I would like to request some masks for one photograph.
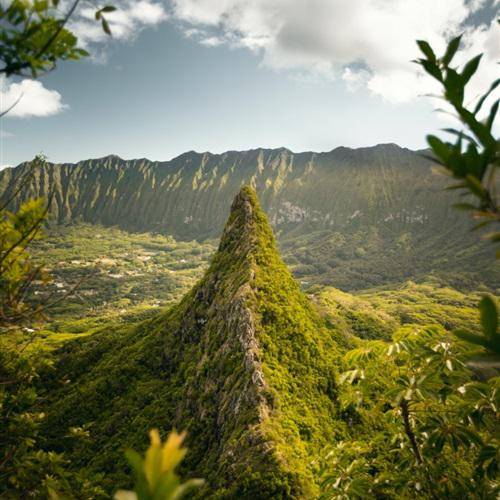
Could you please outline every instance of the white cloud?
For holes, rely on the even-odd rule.
[[[392,102],[405,102],[436,89],[428,77],[422,78],[418,67],[410,61],[419,56],[415,39],[427,39],[440,53],[445,48],[447,40],[466,29],[467,21],[474,12],[484,7],[488,0],[364,0],[173,0],[173,16],[182,23],[188,33],[194,33],[201,44],[213,38],[234,46],[245,47],[259,54],[264,65],[277,69],[320,74],[327,78],[342,78],[350,89],[364,84],[370,92]],[[486,51],[483,67],[476,80],[484,87],[492,80],[491,75],[497,68],[494,63],[500,58],[499,28],[493,20],[491,25],[467,29],[464,41],[467,57]]]
[[[18,83],[10,83],[4,78],[0,80],[0,112],[6,111],[19,99],[17,103],[7,114],[8,117],[43,117],[58,114],[67,107],[62,101],[62,97],[59,92],[45,88],[40,81],[25,79]]]
[[[110,40],[118,40],[123,41],[133,39],[142,29],[160,24],[168,18],[166,11],[161,2],[157,2],[150,0],[115,0],[112,4],[118,9],[114,12],[106,13],[104,15],[110,26],[112,33],[112,38],[105,34],[100,23],[95,20],[95,8],[87,7],[81,9],[74,15],[69,24],[69,29],[73,31],[78,37],[80,46],[92,51],[95,51],[95,45],[104,43]]]
[[[145,0],[139,0],[141,1],[134,2],[130,10],[130,14],[133,19],[145,25],[154,25],[159,23],[167,19],[166,13],[162,5]]]
[[[105,34],[100,23],[95,20],[95,8],[84,7],[76,11],[68,24],[68,28],[76,34],[79,40],[79,46],[85,48],[91,52],[94,61],[100,63],[106,62],[107,54],[103,44],[113,39],[122,41],[133,39],[141,29],[161,23],[168,17],[165,9],[161,2],[150,0],[116,0],[111,2],[118,10],[105,14],[106,19],[109,23],[112,33],[112,38]],[[20,98],[19,102],[6,115],[10,117],[50,116],[58,113],[67,107],[62,101],[62,97],[57,91],[46,89],[40,81],[26,79],[14,84],[1,78],[0,83],[0,112],[6,110]],[[67,11],[71,6],[73,2],[68,0],[63,0],[60,4],[61,11]]]

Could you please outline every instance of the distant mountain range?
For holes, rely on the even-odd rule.
[[[451,208],[457,194],[443,190],[449,180],[432,172],[432,162],[421,154],[390,143],[373,147],[354,149],[340,147],[325,153],[294,153],[286,149],[257,149],[243,152],[231,151],[221,154],[187,152],[170,161],[126,160],[113,156],[70,164],[48,164],[36,173],[30,186],[21,192],[21,200],[33,196],[46,196],[52,188],[55,192],[51,215],[60,224],[82,221],[97,224],[118,226],[129,231],[152,231],[170,235],[182,240],[218,238],[228,214],[231,201],[242,186],[248,184],[255,188],[268,215],[285,257],[297,276],[307,283],[326,283],[352,289],[434,274],[458,286],[480,281],[490,285],[496,282],[491,270],[492,250],[479,242],[479,235],[469,231],[471,224],[466,215]],[[0,172],[0,199],[13,190],[19,177],[30,166],[26,163]]]

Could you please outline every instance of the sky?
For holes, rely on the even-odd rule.
[[[391,142],[413,149],[425,148],[425,135],[450,125],[450,115],[434,111],[441,103],[423,95],[439,91],[411,60],[419,56],[415,39],[427,39],[440,53],[450,38],[464,32],[458,64],[479,53],[485,54],[467,99],[470,103],[499,75],[500,47],[500,26],[495,22],[500,6],[499,0],[108,0],[119,8],[108,16],[114,37],[107,37],[93,19],[93,10],[84,3],[69,25],[92,56],[85,61],[61,63],[56,70],[37,81],[14,79],[0,81],[0,110],[5,109],[22,94],[19,104],[0,120],[0,166],[19,164],[42,152],[53,162],[71,162],[114,154],[126,159],[141,158],[164,161],[190,150],[219,153],[229,150],[286,147],[293,151],[327,151],[339,146],[359,147]],[[61,2],[61,9],[68,8],[68,0]]]

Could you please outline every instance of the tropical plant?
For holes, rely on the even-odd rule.
[[[370,341],[344,355],[344,362],[347,369],[340,378],[343,389],[341,399],[344,416],[351,428],[351,438],[340,443],[323,459],[322,498],[355,498],[370,497],[407,498],[421,496],[428,498],[494,498],[500,489],[497,480],[500,456],[497,431],[500,399],[500,377],[480,381],[468,366],[470,347],[440,327],[419,327],[407,326],[396,332],[390,345],[382,341]]]
[[[0,338],[0,443],[0,497],[5,498],[46,498],[48,494],[55,499],[59,491],[79,490],[82,498],[96,498],[100,493],[90,486],[86,478],[78,482],[78,475],[69,475],[65,469],[64,455],[44,450],[38,435],[40,425],[46,415],[35,410],[38,397],[35,384],[41,365],[45,364],[43,357],[26,356],[24,350],[30,342],[23,342],[19,348]],[[17,186],[0,204],[0,332],[12,327],[17,328],[40,317],[45,307],[35,307],[28,299],[35,281],[45,285],[49,279],[42,266],[34,264],[30,256],[29,245],[39,237],[49,209],[51,199],[31,199],[21,204],[17,203],[17,197],[24,187],[28,186],[35,171],[45,160],[40,155],[32,163],[29,169],[17,179]],[[14,0],[0,3],[0,75],[36,77],[55,68],[59,60],[76,60],[88,54],[77,46],[78,38],[65,27],[81,1],[75,0],[65,14],[61,14],[58,0]],[[101,21],[104,31],[111,32],[103,14],[115,10],[110,5],[97,10],[96,19]],[[7,109],[1,111],[0,116],[7,114],[21,100],[21,96]]]
[[[67,23],[73,15],[82,1],[76,0],[70,3],[68,9],[61,13],[59,0],[13,0],[0,3],[0,60],[3,64],[0,68],[0,74],[24,76],[35,78],[55,68],[58,61],[69,60],[76,60],[89,55],[87,51],[78,46],[78,37],[67,28]],[[108,5],[96,9],[95,18],[101,22],[104,32],[111,34],[109,25],[105,18],[104,14],[114,11],[115,7]]]
[[[126,451],[126,456],[136,475],[136,483],[133,491],[119,490],[115,495],[115,500],[176,500],[180,499],[193,489],[197,488],[203,484],[203,480],[197,479],[192,479],[182,484],[175,470],[183,459],[187,451],[182,445],[185,435],[174,432],[170,433],[165,443],[162,444],[158,430],[154,429],[149,432],[151,442],[144,459],[136,452],[132,450]]]
[[[50,204],[50,198],[47,203],[43,198],[31,199],[21,204],[18,210],[14,212],[7,209],[9,204],[15,200],[16,192],[0,206],[0,328],[12,325],[18,326],[26,320],[34,320],[41,311],[41,307],[34,307],[27,301],[34,282],[48,283],[49,279],[47,274],[41,265],[35,265],[32,261],[28,248],[33,241],[41,237],[41,232]],[[38,156],[31,164],[28,171],[19,181],[21,185],[28,182],[36,169],[43,164],[45,158]]]
[[[494,135],[494,125],[500,103],[500,99],[494,99],[483,119],[483,109],[500,84],[500,78],[494,81],[489,88],[477,101],[474,106],[469,107],[465,102],[466,93],[468,84],[477,71],[481,61],[482,53],[469,60],[460,71],[452,63],[460,47],[461,35],[450,41],[443,56],[438,58],[428,42],[419,39],[417,43],[424,57],[415,61],[430,75],[440,83],[443,89],[443,98],[452,109],[463,126],[461,130],[454,128],[443,129],[456,138],[454,142],[444,141],[434,135],[427,135],[427,141],[434,154],[433,160],[442,167],[441,171],[459,181],[448,188],[457,189],[470,197],[464,202],[455,204],[456,208],[472,212],[473,217],[479,221],[477,228],[490,224],[496,225],[494,231],[486,237],[495,242],[500,242],[500,207],[496,190],[497,186],[496,175],[500,166],[500,142]],[[500,250],[496,257],[500,258]]]
[[[339,379],[344,389],[341,393],[342,414],[352,430],[350,438],[333,447],[321,462],[322,499],[339,499],[373,497],[394,498],[497,498],[500,488],[498,480],[500,457],[498,433],[500,394],[500,378],[498,372],[500,349],[500,334],[498,328],[498,307],[493,297],[485,295],[480,302],[481,334],[473,333],[463,328],[449,332],[440,327],[424,327],[409,326],[397,331],[389,345],[383,341],[370,341],[347,353],[343,359],[347,369]],[[464,103],[467,84],[478,69],[482,55],[474,57],[459,71],[450,65],[460,46],[461,36],[450,42],[443,57],[437,58],[430,44],[421,40],[416,42],[425,57],[415,61],[443,86],[445,100],[454,110],[466,130],[444,129],[457,138],[454,143],[445,142],[432,134],[426,138],[442,171],[460,181],[449,188],[461,190],[470,199],[455,206],[472,212],[474,218],[482,220],[476,227],[500,223],[495,176],[500,165],[499,142],[492,134],[500,100],[494,101],[485,119],[480,119],[482,108],[500,83],[500,79],[495,81],[470,111]],[[494,242],[500,241],[500,232],[487,235]]]

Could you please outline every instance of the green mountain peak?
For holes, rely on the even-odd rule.
[[[188,430],[188,450],[184,473],[189,476],[204,477],[216,498],[311,498],[317,491],[311,467],[316,452],[333,439],[342,425],[337,418],[336,389],[334,372],[340,338],[334,330],[328,329],[281,259],[270,226],[253,189],[244,186],[235,197],[218,251],[204,277],[178,305],[153,319],[129,328],[98,334],[98,341],[93,337],[69,347],[58,370],[59,376],[72,382],[51,393],[49,429],[89,425],[92,443],[78,450],[79,465],[97,472],[107,470],[108,489],[122,484],[124,466],[121,452],[125,446],[139,448],[146,443],[146,429],[157,426],[165,433],[174,428]],[[62,446],[64,438],[52,434],[53,445]]]

